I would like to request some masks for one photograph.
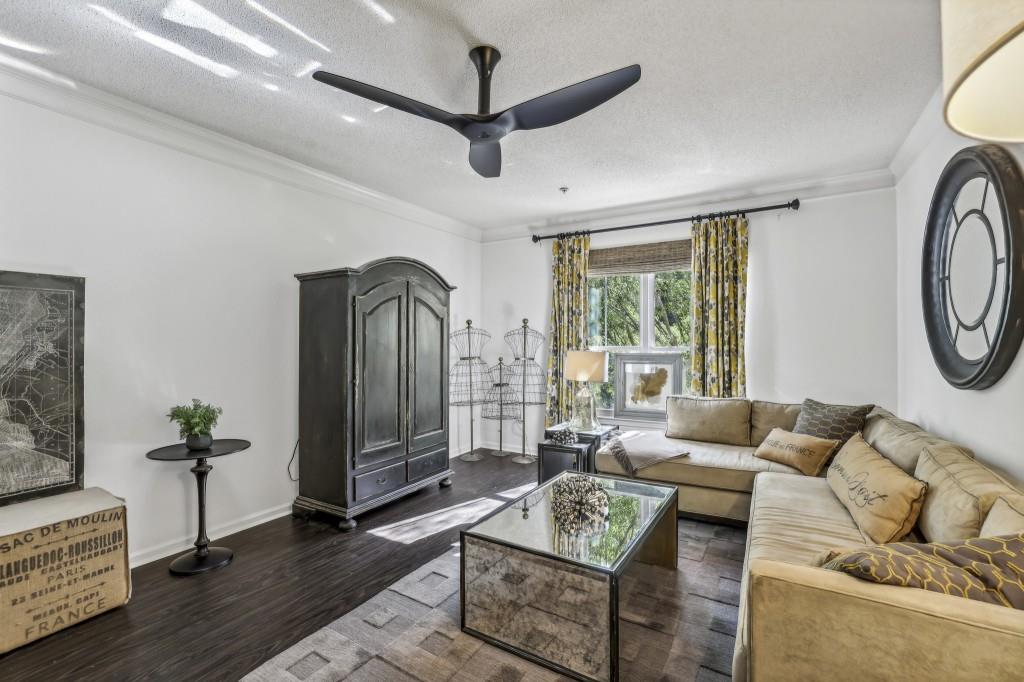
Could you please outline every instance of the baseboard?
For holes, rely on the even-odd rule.
[[[513,442],[506,438],[503,442],[505,452],[509,452],[514,456],[522,451],[521,441],[516,438]],[[499,450],[497,440],[485,440],[477,443],[477,448],[487,448],[495,450]],[[536,444],[532,445],[528,444],[526,450],[528,455],[536,456],[537,452]]]
[[[292,505],[288,503],[257,512],[224,524],[209,528],[207,533],[211,538],[211,544],[214,544],[214,539],[226,536],[283,516],[290,514]],[[130,568],[133,568],[163,558],[182,553],[194,547],[195,534],[151,547],[139,550],[129,551]]]

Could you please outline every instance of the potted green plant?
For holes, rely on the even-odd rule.
[[[202,450],[210,448],[212,444],[212,430],[217,424],[219,416],[223,413],[222,408],[208,404],[204,404],[198,399],[192,398],[192,405],[181,405],[171,408],[167,416],[171,422],[176,422],[179,427],[179,437],[184,438],[186,446],[191,450]]]

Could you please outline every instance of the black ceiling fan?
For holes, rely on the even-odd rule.
[[[490,113],[490,86],[492,72],[501,57],[498,49],[488,46],[477,46],[468,54],[479,75],[478,114],[454,114],[377,87],[324,71],[314,72],[313,79],[387,106],[449,126],[470,141],[469,163],[476,172],[485,177],[498,177],[501,169],[501,138],[517,130],[527,130],[557,125],[580,115],[611,99],[637,82],[641,75],[641,67],[635,64],[574,84],[516,105],[499,113]]]

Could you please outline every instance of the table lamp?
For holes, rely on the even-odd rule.
[[[574,398],[570,428],[575,431],[593,431],[599,429],[600,425],[596,417],[596,402],[588,384],[594,382],[599,383],[607,380],[607,353],[602,351],[567,351],[565,365],[565,378],[572,381],[581,382],[581,387]]]

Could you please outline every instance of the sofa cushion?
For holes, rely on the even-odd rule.
[[[855,547],[871,542],[860,530],[846,509],[833,494],[826,479],[817,477],[791,476],[774,473],[765,473],[758,476],[755,486],[748,532],[748,549],[746,561],[753,559],[768,559],[810,566],[823,551],[837,547]]]
[[[779,428],[792,432],[801,409],[801,404],[791,404],[752,400],[751,405],[751,416],[750,446],[756,447],[762,443],[772,429]]]
[[[837,547],[849,548],[866,545],[869,541],[859,530],[848,512],[835,496],[824,478],[786,475],[769,472],[758,476],[754,487],[741,584],[734,664],[734,679],[745,680],[747,651],[749,647],[747,610],[750,561],[764,559],[810,566],[824,551]]]
[[[804,475],[817,476],[828,463],[839,447],[839,441],[822,439],[802,434],[797,434],[776,427],[755,450],[755,457],[792,466],[800,470]]]
[[[938,437],[922,429],[914,423],[898,418],[883,408],[877,407],[866,418],[863,430],[863,437],[871,446],[907,473],[913,475],[921,452],[927,446],[956,449],[971,457],[973,453],[969,449]]]
[[[824,568],[843,572],[866,581],[903,587],[912,587],[1024,610],[1024,584],[1019,567],[1024,561],[1024,531],[1018,534],[1001,537],[969,539],[953,545],[941,544],[892,543],[882,546],[863,548],[839,555],[824,564]]]
[[[666,415],[667,421],[665,435],[673,438],[745,446],[749,446],[751,402],[740,398],[715,399],[711,398],[696,398],[685,396],[669,396],[667,400]]]
[[[869,405],[853,406],[847,405],[825,404],[809,398],[804,400],[793,431],[822,438],[838,440],[843,444],[856,433],[862,430],[865,419],[873,406]]]
[[[784,465],[753,457],[754,448],[681,439],[673,439],[662,436],[674,446],[687,450],[689,455],[680,459],[658,463],[637,471],[637,478],[744,492],[752,491],[755,476],[761,472],[772,472],[800,474],[797,469]],[[625,472],[608,449],[603,447],[597,452],[596,467],[599,472],[625,476]]]
[[[927,484],[907,474],[868,445],[859,433],[851,437],[836,456],[827,473],[827,481],[838,499],[847,509],[862,532],[877,544],[899,541],[909,533],[918,518],[928,488]]]
[[[993,504],[980,530],[980,537],[989,537],[1016,534],[1024,532],[1024,496],[1014,495],[1006,495],[998,498]]]
[[[954,542],[979,536],[984,519],[997,498],[1004,495],[1016,495],[1021,494],[992,471],[960,450],[927,446],[922,451],[914,475],[930,486],[920,516],[919,525],[923,536],[929,542]]]

